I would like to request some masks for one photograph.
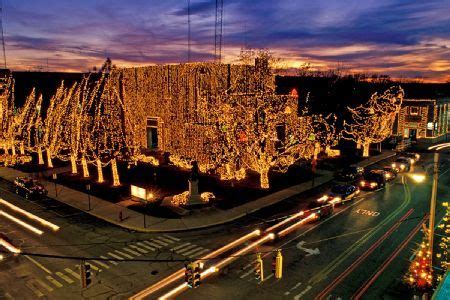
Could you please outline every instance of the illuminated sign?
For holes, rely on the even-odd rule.
[[[134,185],[131,185],[131,196],[137,197],[137,198],[148,201],[152,201],[154,198],[154,194],[148,191],[144,188],[139,187]]]

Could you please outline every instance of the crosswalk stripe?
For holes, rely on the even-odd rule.
[[[63,285],[51,276],[47,275],[46,278],[46,279],[54,285],[59,288],[63,286]]]
[[[138,256],[142,256],[142,254],[133,250],[129,248],[128,248],[125,247],[121,249],[127,252],[132,254],[133,255]]]
[[[158,244],[147,241],[144,241],[142,242],[150,246],[152,246],[158,248],[162,248],[162,246]]]
[[[27,281],[26,284],[27,287],[32,290],[35,295],[39,298],[44,296],[44,295],[39,289],[35,287],[32,281]]]
[[[133,259],[133,257],[129,255],[118,250],[114,250],[114,252],[118,253],[118,254],[128,258],[131,259]]]
[[[94,262],[98,265],[101,266],[106,269],[109,269],[109,266],[106,264],[100,261],[95,260],[91,261]]]
[[[195,253],[195,252],[188,257],[192,258],[200,258],[200,255],[209,251],[211,250],[207,249],[203,249],[202,251],[198,252]]]
[[[174,252],[177,252],[179,254],[183,254],[183,253],[188,251],[189,250],[194,248],[198,246],[196,245],[192,245],[188,246],[183,249],[181,249]]]
[[[175,241],[180,241],[180,239],[172,236],[170,235],[164,234],[164,236]]]
[[[56,272],[56,276],[57,275],[65,281],[70,284],[74,282],[73,280],[64,274],[60,272]]]
[[[205,248],[201,247],[197,247],[195,248],[194,248],[188,251],[189,252],[184,252],[183,254],[184,256],[188,256],[191,255],[191,254],[201,250]]]
[[[175,251],[184,247],[191,244],[192,243],[188,242],[186,243],[181,245],[173,248],[169,250],[174,251]]]
[[[154,242],[163,246],[168,246],[169,244],[158,239],[152,239],[152,242]]]
[[[80,274],[77,273],[73,271],[73,270],[69,268],[65,268],[64,270],[68,273],[71,274],[71,275],[79,280],[80,280]]]
[[[53,291],[53,288],[48,285],[40,280],[39,279],[35,279],[35,282],[46,289],[49,292]]]
[[[112,257],[116,259],[123,260],[125,259],[111,252],[108,252],[107,254]]]
[[[102,270],[95,265],[91,263],[88,263],[91,267],[93,270],[100,272],[102,272]],[[77,268],[79,268],[79,265],[77,265]]]
[[[137,250],[137,251],[145,254],[149,252],[135,245],[130,245],[130,248],[133,248]]]
[[[108,259],[108,262],[114,265],[118,265],[118,263],[114,261],[111,260],[110,262]],[[100,258],[107,259],[109,258],[105,256],[100,256]],[[116,258],[118,257],[113,257]]]
[[[152,251],[155,251],[155,249],[147,245],[142,242],[137,242],[137,244],[141,246],[142,247],[143,247]]]
[[[173,240],[165,238],[165,237],[160,236],[159,238],[158,236],[158,239],[168,243],[170,244],[174,242]]]

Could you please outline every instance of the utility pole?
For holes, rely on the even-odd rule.
[[[433,177],[432,190],[430,208],[429,231],[429,240],[430,262],[430,266],[432,269],[433,263],[433,252],[434,232],[435,222],[436,200],[437,196],[438,176],[438,168],[439,154],[436,150],[434,153],[434,162]]]

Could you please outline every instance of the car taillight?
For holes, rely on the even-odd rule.
[[[375,182],[371,182],[370,185],[370,187],[376,187],[378,184]]]

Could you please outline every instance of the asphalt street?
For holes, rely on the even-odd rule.
[[[41,236],[0,216],[0,232],[7,236],[13,244],[29,255],[8,256],[1,262],[2,270],[0,274],[0,298],[21,299],[84,299],[88,298],[105,299],[124,299],[164,278],[183,267],[184,263],[204,255],[258,228],[266,228],[281,218],[304,209],[309,201],[317,199],[330,185],[323,186],[315,191],[302,194],[232,223],[204,230],[172,234],[146,234],[129,231],[109,224],[50,199],[29,201],[15,195],[11,183],[0,181],[0,198],[59,226],[60,230],[53,232],[3,206],[0,209],[45,231]],[[428,211],[431,186],[431,174],[427,174],[427,181],[416,184],[407,174],[399,176],[384,189],[372,192],[363,192],[354,199],[336,208],[332,216],[300,227],[284,237],[258,247],[202,282],[201,286],[179,295],[176,299],[311,299],[325,291],[327,299],[349,299],[404,240]],[[420,232],[395,259],[367,291],[363,298],[371,299],[399,297],[396,287],[408,264],[409,259],[416,244],[420,239]],[[448,198],[450,155],[442,154],[441,161],[438,201],[442,202]],[[89,288],[81,289],[78,267],[83,256],[93,268],[93,283]],[[284,260],[283,279],[277,280],[271,276],[271,258],[275,249],[282,248]],[[254,279],[253,268],[256,252],[262,252],[266,280],[260,284]],[[431,154],[426,154],[412,172],[430,172]],[[442,206],[438,205],[438,221],[443,216]],[[383,238],[379,246],[369,251],[379,239]],[[338,277],[339,281],[332,289],[328,288]],[[153,295],[148,299],[153,299],[168,290]],[[154,262],[150,260],[164,260],[164,262]],[[351,266],[351,272],[345,272]]]

